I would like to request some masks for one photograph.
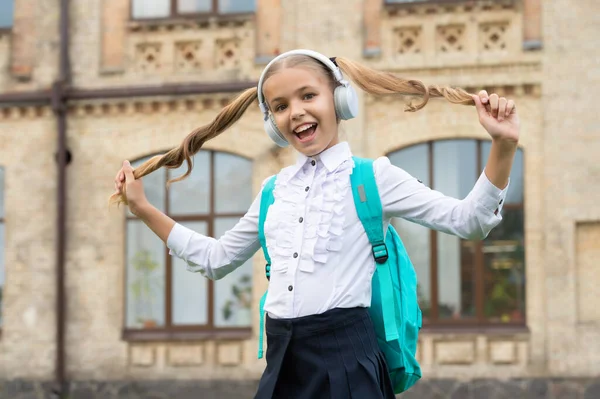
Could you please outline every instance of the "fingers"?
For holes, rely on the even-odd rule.
[[[502,97],[500,98],[499,99],[498,110],[497,117],[498,121],[500,121],[504,120],[506,111],[507,103],[507,99],[503,97]]]
[[[493,93],[494,94],[491,94],[489,98],[490,110],[491,115],[495,118],[497,118],[498,114],[499,101],[499,97],[497,94]]]
[[[135,180],[135,178],[133,174],[133,169],[130,164],[126,159],[123,163],[122,172],[124,176],[126,182],[131,182]]]
[[[515,104],[513,100],[508,100],[506,108],[505,116],[508,117],[509,117],[515,108]]]
[[[122,167],[117,173],[114,180],[114,184],[116,192],[120,194],[122,193],[122,187],[125,181],[125,177]]]
[[[480,99],[482,104],[487,104],[489,100],[489,98],[488,94],[486,90],[481,90],[478,94],[478,95]]]
[[[477,107],[477,102],[475,98],[477,96],[482,104],[487,105],[486,109],[488,114],[495,118],[499,121],[503,121],[504,119],[509,117],[515,110],[515,104],[513,100],[509,100],[504,97],[500,97],[495,93],[488,95],[487,90],[481,90],[474,98]],[[479,108],[478,106],[478,111],[481,112]]]
[[[472,97],[475,103],[475,106],[478,113],[478,116],[480,120],[481,121],[488,116],[488,113],[486,107],[482,102],[483,100],[481,94],[479,95],[473,95]]]

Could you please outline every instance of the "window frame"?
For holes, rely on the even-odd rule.
[[[460,242],[472,242],[475,247],[474,252],[475,264],[473,265],[474,271],[475,299],[475,316],[456,319],[439,319],[439,295],[438,272],[439,261],[438,256],[438,231],[429,228],[429,238],[430,262],[429,266],[430,286],[430,296],[429,300],[431,305],[429,320],[423,323],[423,329],[438,332],[446,331],[453,332],[462,330],[467,331],[512,331],[516,332],[527,331],[526,283],[523,288],[523,317],[521,322],[491,322],[484,314],[485,301],[486,273],[484,253],[483,248],[485,240],[465,240],[459,238]],[[388,152],[386,156],[403,151],[417,145],[427,144],[427,157],[429,186],[435,191],[434,170],[434,144],[446,141],[454,141],[471,140],[476,142],[476,171],[483,171],[486,166],[482,164],[483,158],[483,144],[492,140],[466,137],[456,137],[413,143]],[[523,148],[519,147],[523,157],[523,200],[519,203],[505,203],[502,209],[511,210],[520,210],[523,214],[523,242],[526,243],[525,221],[526,217],[524,204],[526,200],[525,195],[525,155]],[[526,276],[526,264],[524,270]]]
[[[213,280],[207,279],[207,324],[187,325],[173,325],[172,281],[173,277],[173,263],[168,248],[164,247],[165,274],[164,278],[165,312],[164,326],[145,328],[133,328],[127,326],[128,295],[127,278],[127,252],[128,246],[127,237],[125,237],[124,254],[123,288],[124,300],[123,325],[122,339],[129,341],[182,340],[211,339],[248,339],[252,334],[252,325],[245,327],[218,327],[214,325],[215,315],[215,284]],[[240,218],[244,216],[246,211],[238,213],[221,213],[215,212],[216,199],[215,172],[215,159],[217,154],[226,154],[252,161],[252,159],[231,151],[215,150],[200,150],[209,153],[209,185],[210,189],[208,213],[200,213],[192,215],[173,215],[169,213],[169,191],[165,186],[165,213],[176,222],[205,222],[207,226],[207,236],[214,237],[215,221],[219,218],[236,217]],[[123,231],[127,232],[128,222],[140,219],[125,212]],[[132,162],[153,156],[165,153],[161,152],[143,156]],[[168,177],[168,168],[162,168],[162,172]],[[251,284],[254,290],[253,281]]]
[[[135,22],[154,21],[164,21],[176,19],[207,19],[216,17],[221,18],[232,18],[255,15],[256,11],[256,2],[254,11],[244,12],[221,13],[218,11],[219,1],[221,0],[211,0],[211,10],[207,12],[179,13],[177,9],[178,0],[169,0],[170,4],[170,8],[169,15],[164,17],[134,17],[133,10],[135,0],[132,0],[130,6],[129,13],[130,11],[130,20]]]

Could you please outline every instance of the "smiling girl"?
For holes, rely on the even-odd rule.
[[[492,138],[492,145],[487,164],[467,198],[459,200],[430,189],[382,156],[374,161],[373,168],[382,204],[384,226],[388,225],[392,217],[400,217],[428,227],[467,239],[483,239],[501,220],[501,210],[519,137],[519,120],[513,101],[482,91],[476,96],[459,89],[426,86],[418,81],[402,79],[391,74],[373,70],[343,58],[331,59],[309,50],[298,50],[279,55],[264,70],[257,88],[248,89],[221,111],[213,122],[190,133],[179,147],[147,161],[134,170],[126,160],[115,178],[115,190],[110,202],[124,204],[167,244],[173,254],[186,261],[189,271],[200,273],[210,279],[220,279],[240,266],[260,249],[259,228],[260,192],[244,217],[219,239],[210,238],[181,226],[150,204],[145,196],[141,178],[162,167],[176,168],[187,162],[189,172],[174,181],[187,177],[192,167],[191,157],[200,150],[204,142],[222,133],[242,116],[246,109],[258,98],[267,134],[280,146],[290,145],[298,152],[297,163],[281,170],[277,177],[273,194],[275,199],[268,212],[264,226],[264,234],[271,261],[269,288],[265,303],[267,340],[266,366],[255,398],[321,398],[346,399],[395,398],[385,360],[377,344],[372,321],[367,310],[371,299],[371,281],[375,268],[371,246],[355,210],[350,184],[354,163],[349,145],[339,139],[339,121],[354,118],[358,112],[356,93],[344,75],[364,91],[377,95],[401,94],[422,97],[421,103],[406,106],[409,112],[423,108],[431,97],[442,97],[454,104],[475,105],[480,123]]]

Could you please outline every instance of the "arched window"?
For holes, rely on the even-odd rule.
[[[155,331],[192,330],[212,331],[220,330],[249,331],[251,322],[252,284],[252,262],[248,261],[224,279],[213,282],[198,274],[187,271],[184,261],[169,255],[166,246],[144,223],[128,212],[127,220],[126,253],[127,276],[126,281],[126,327],[128,331],[138,332],[143,329]],[[143,178],[146,195],[151,203],[179,223],[202,234],[218,238],[235,225],[252,203],[252,162],[244,158],[223,152],[201,151],[193,157],[194,167],[190,176],[182,181],[173,183],[167,191],[165,182],[169,179],[180,176],[187,170],[186,164],[176,170],[161,169]],[[133,162],[134,167],[150,157]]]
[[[3,319],[2,315],[3,305],[4,277],[5,269],[5,227],[4,198],[5,176],[4,169],[0,166],[0,330],[3,325]]]
[[[418,294],[426,325],[445,325],[450,324],[475,325],[495,323],[506,324],[523,324],[525,320],[525,280],[523,182],[523,152],[518,149],[512,171],[509,190],[502,212],[503,221],[494,229],[484,241],[467,241],[451,235],[430,230],[416,224],[400,219],[393,221],[405,245],[416,269],[419,281]],[[457,139],[429,142],[402,149],[388,155],[393,164],[402,168],[428,186],[447,195],[462,199],[469,193],[486,164],[491,146],[489,141]]]

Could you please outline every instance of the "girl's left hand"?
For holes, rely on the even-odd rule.
[[[520,121],[516,109],[514,101],[501,97],[494,93],[488,96],[487,91],[483,90],[477,95],[473,95],[480,123],[494,140],[499,140],[517,143],[519,139],[520,129]]]

